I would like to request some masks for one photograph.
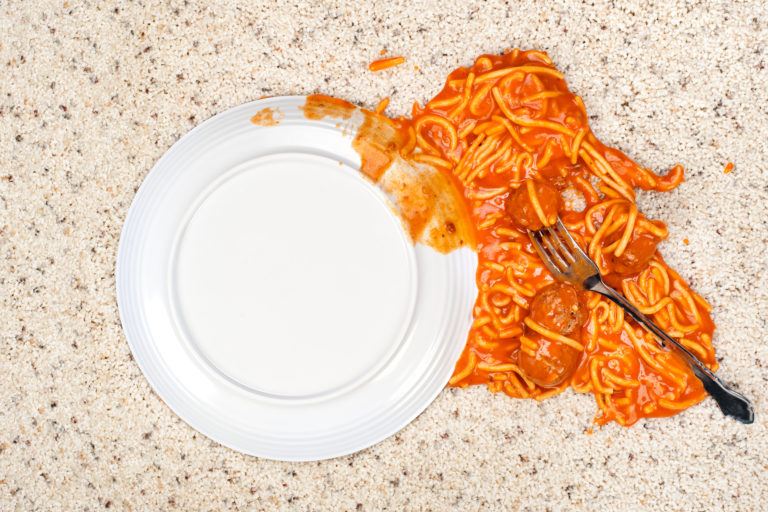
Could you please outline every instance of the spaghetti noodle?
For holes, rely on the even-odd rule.
[[[478,295],[474,310],[474,322],[450,383],[453,387],[480,384],[513,397],[542,400],[570,387],[579,392],[593,392],[599,407],[596,422],[629,425],[644,417],[673,415],[705,398],[702,385],[677,355],[663,348],[617,306],[601,296],[554,282],[529,242],[526,230],[551,225],[559,215],[572,234],[598,265],[604,278],[667,332],[678,339],[714,370],[717,366],[711,341],[714,328],[708,304],[662,259],[655,246],[668,235],[664,223],[646,218],[636,207],[634,189],[669,191],[683,181],[683,169],[678,164],[662,177],[635,163],[620,151],[603,145],[590,130],[583,100],[569,91],[562,75],[544,52],[515,50],[501,56],[481,55],[470,68],[460,68],[450,74],[442,91],[424,106],[414,105],[411,119],[398,120],[416,142],[407,157],[419,161],[434,161],[460,188],[476,229],[479,264],[477,275]]]
[[[399,56],[395,57],[392,57],[380,59],[374,61],[370,63],[368,67],[370,71],[375,72],[383,70],[403,64],[405,61],[405,57]]]

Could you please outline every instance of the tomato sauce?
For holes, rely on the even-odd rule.
[[[670,416],[704,399],[705,391],[684,362],[623,314],[622,310],[601,296],[556,283],[539,258],[526,232],[552,224],[558,215],[582,248],[597,262],[604,279],[713,369],[717,367],[711,341],[714,329],[709,306],[662,258],[656,247],[668,235],[664,223],[644,217],[635,204],[635,189],[667,191],[682,183],[683,169],[678,164],[662,177],[635,163],[619,150],[605,146],[591,132],[584,102],[568,89],[563,76],[544,52],[515,50],[501,55],[481,55],[472,66],[452,71],[440,93],[423,107],[415,104],[410,118],[390,120],[367,110],[353,144],[361,157],[361,172],[391,196],[414,241],[431,244],[443,251],[472,246],[478,253],[477,283],[479,291],[473,313],[474,321],[450,384],[456,386],[482,384],[516,398],[545,399],[569,388],[594,394],[598,407],[597,422],[630,425],[643,417]],[[308,118],[318,119],[327,115],[350,118],[355,108],[343,100],[311,95],[304,110]]]

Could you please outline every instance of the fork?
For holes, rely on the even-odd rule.
[[[705,389],[714,399],[723,413],[745,424],[751,424],[754,420],[753,406],[746,397],[730,388],[690,351],[666,333],[634,306],[623,296],[603,282],[598,267],[577,244],[559,218],[553,227],[547,227],[537,231],[527,231],[536,250],[547,268],[557,279],[571,283],[584,289],[601,294],[622,307],[628,314],[660,340],[663,346],[673,346],[687,363],[695,375],[702,383]]]

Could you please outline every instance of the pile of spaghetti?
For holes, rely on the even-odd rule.
[[[570,387],[579,392],[593,392],[599,407],[596,422],[630,425],[642,417],[670,416],[704,399],[705,391],[683,361],[602,296],[555,282],[531,246],[526,230],[551,225],[559,216],[581,246],[598,265],[605,280],[714,370],[717,366],[711,342],[714,327],[709,306],[658,254],[656,245],[668,235],[664,224],[640,214],[635,202],[635,189],[667,191],[683,182],[683,169],[678,165],[661,177],[598,141],[589,128],[587,112],[580,97],[570,92],[562,75],[544,52],[515,50],[500,56],[484,54],[469,68],[460,68],[451,73],[442,91],[422,108],[416,104],[411,119],[399,119],[400,126],[409,134],[403,156],[438,168],[449,174],[461,191],[476,230],[479,263],[477,281],[479,291],[469,338],[450,382],[454,387],[485,383],[492,392],[503,392],[512,397],[542,399],[555,395]]]

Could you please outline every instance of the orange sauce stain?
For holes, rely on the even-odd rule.
[[[285,115],[279,110],[273,109],[268,107],[263,109],[262,109],[252,116],[250,120],[253,124],[260,126],[274,126],[278,125]]]
[[[308,95],[305,104],[302,109],[306,118],[314,120],[319,120],[328,117],[343,119],[349,119],[356,108],[353,104],[347,101],[337,98],[320,94]]]
[[[308,97],[303,110],[308,119],[318,119],[323,117],[350,118],[356,109],[364,118],[351,143],[361,160],[360,172],[388,196],[412,240],[429,246],[440,252],[446,253],[458,248],[475,246],[475,233],[462,197],[449,176],[432,167],[407,161],[400,155],[408,140],[408,123],[398,120],[393,120],[375,112],[357,108],[349,102],[326,96],[317,95]]]
[[[734,169],[734,165],[732,162],[728,162],[725,167],[723,171],[726,175],[727,174],[731,173]]]
[[[379,186],[393,201],[413,241],[423,243],[443,253],[465,246],[473,248],[475,244],[474,230],[461,194],[447,175],[429,166],[414,164],[403,159],[400,154],[408,140],[408,124],[390,119],[377,113],[361,109],[364,119],[351,145],[361,157],[361,172]]]
[[[381,176],[391,165],[395,156],[404,143],[404,135],[392,121],[382,115],[365,111],[364,120],[357,132],[352,144],[353,148],[357,151],[361,158],[361,167],[360,171],[376,183]]]

